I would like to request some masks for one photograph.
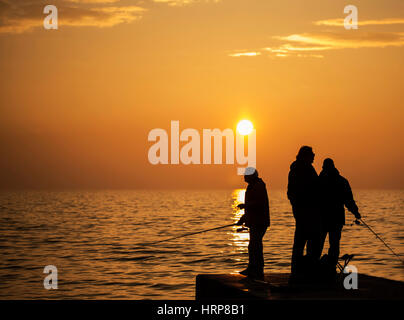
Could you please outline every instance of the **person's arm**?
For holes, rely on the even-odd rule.
[[[245,204],[243,203],[238,204],[237,206],[240,210],[245,209]]]
[[[354,199],[353,194],[349,183],[346,179],[345,182],[345,192],[344,203],[348,210],[354,215],[356,219],[360,219],[361,217],[358,207]]]
[[[243,225],[246,221],[246,213],[244,213],[241,217],[237,223],[237,225]],[[245,204],[243,203],[241,203],[236,206],[241,210],[245,209]]]
[[[288,181],[287,192],[287,196],[290,201],[293,206],[296,200],[296,177],[293,169],[291,169],[288,175]]]
[[[237,225],[243,225],[246,221],[246,214],[243,214],[237,223]]]

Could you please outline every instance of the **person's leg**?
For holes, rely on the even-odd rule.
[[[264,269],[264,263],[263,244],[263,238],[266,232],[267,228],[268,227],[260,227],[258,233],[258,241],[259,241],[257,253],[257,261],[258,271],[261,273],[263,273]]]
[[[340,252],[340,243],[342,227],[343,226],[339,225],[332,228],[329,233],[329,247],[328,254],[333,264],[337,265],[338,260]]]
[[[259,275],[263,273],[264,266],[263,247],[262,240],[264,235],[266,231],[266,228],[258,227],[251,227],[250,230],[250,239],[248,248],[249,252],[249,264],[248,269],[250,274],[257,274]]]
[[[318,247],[320,258],[324,247],[324,246],[328,231],[326,230],[325,226],[322,226],[322,228],[320,232],[319,249]]]
[[[309,234],[309,238],[307,242],[307,256],[310,257],[313,262],[314,262],[320,259],[323,246],[327,232],[324,233],[318,229],[312,229]]]
[[[297,222],[296,223],[294,236],[294,240],[292,252],[291,271],[292,275],[296,275],[299,271],[299,270],[298,266],[299,262],[303,256],[305,246],[307,241],[304,226]]]

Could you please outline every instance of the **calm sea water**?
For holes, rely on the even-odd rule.
[[[186,299],[195,299],[195,276],[200,273],[229,273],[239,271],[245,267],[248,260],[247,248],[249,235],[245,232],[237,232],[237,226],[187,237],[151,246],[138,246],[143,243],[155,241],[189,232],[207,229],[236,222],[240,214],[234,207],[243,199],[243,190],[221,190],[215,191],[138,191],[48,192],[0,192],[0,299]],[[400,254],[404,254],[404,191],[373,191],[357,190],[355,194],[363,216],[370,225]],[[347,225],[344,229],[340,253],[357,254],[352,264],[357,267],[359,272],[404,281],[404,270],[399,262],[365,227]],[[289,272],[294,225],[290,207],[284,191],[270,191],[271,219],[272,225],[264,238],[265,272]],[[43,281],[46,275],[43,271],[46,265],[55,265],[58,270],[58,290],[44,290]],[[347,213],[347,224],[352,222],[354,217]]]

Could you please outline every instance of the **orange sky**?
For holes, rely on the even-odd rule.
[[[402,157],[403,119],[404,1],[353,1],[359,12],[359,30],[346,30],[340,23],[346,1],[248,0],[187,1],[183,0],[136,1],[132,0],[53,0],[59,11],[59,30],[46,30],[42,27],[44,0],[13,1],[0,0],[0,149],[0,188],[218,188],[243,186],[242,179],[236,175],[236,165],[150,165],[147,156],[151,143],[147,139],[149,131],[155,128],[170,129],[170,120],[179,120],[181,129],[235,128],[238,121],[246,117],[253,122],[257,132],[257,168],[271,188],[285,188],[289,166],[301,144],[312,145],[316,154],[315,167],[319,170],[324,157],[333,157],[342,174],[350,180],[353,188],[404,188]]]

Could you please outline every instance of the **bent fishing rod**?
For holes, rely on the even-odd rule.
[[[355,223],[360,224],[359,222],[357,223],[358,220],[363,223],[363,225],[373,233],[376,237],[377,238],[394,254],[401,262],[404,266],[404,262],[400,256],[396,253],[393,250],[376,232],[361,218],[355,221]]]
[[[188,233],[178,236],[176,236],[161,240],[158,241],[141,244],[139,244],[139,246],[143,246],[152,245],[163,242],[169,241],[180,238],[192,235],[203,233],[215,230],[221,229],[232,226],[236,226],[238,224],[228,224],[230,225],[226,225],[209,229],[195,232]]]

